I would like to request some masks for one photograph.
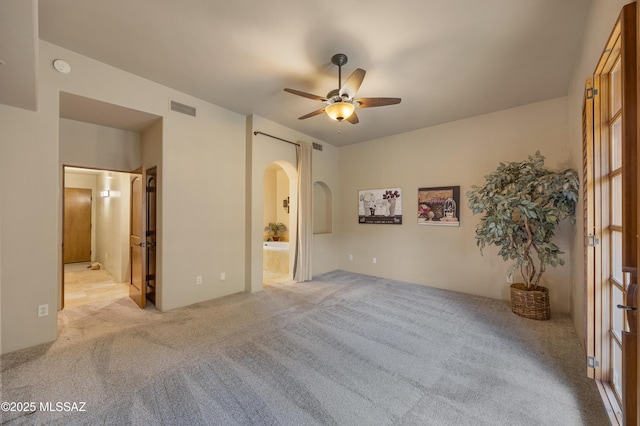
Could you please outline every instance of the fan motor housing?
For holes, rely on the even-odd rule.
[[[341,53],[339,53],[332,56],[331,60],[334,65],[341,66],[347,63],[348,62],[348,58],[345,54]]]

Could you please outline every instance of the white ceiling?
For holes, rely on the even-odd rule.
[[[249,0],[120,0],[98,1],[76,0],[39,0],[39,38],[245,115],[256,114],[336,146],[359,142],[565,95],[581,45],[582,30],[590,4],[590,0],[407,0],[396,2],[385,0],[330,0],[316,1],[284,0],[261,1]],[[337,68],[329,61],[334,53],[346,53],[350,60],[343,68],[343,80],[357,67],[368,71],[357,97],[401,97],[400,105],[358,110],[359,124],[333,122],[323,114],[303,121],[296,118],[322,107],[321,103],[284,92],[285,86],[323,96],[337,87]]]

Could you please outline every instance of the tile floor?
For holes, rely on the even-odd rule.
[[[65,307],[75,307],[97,302],[116,299],[123,297],[128,297],[129,283],[118,283],[114,279],[105,269],[94,270],[90,269],[91,262],[82,262],[78,263],[65,264],[65,271],[64,275],[65,285]],[[291,281],[287,275],[263,271],[263,285],[271,285],[279,283],[285,283]]]
[[[118,283],[114,279],[105,269],[94,270],[90,269],[91,262],[65,264],[64,283],[65,307],[75,307],[97,302],[121,298],[122,297],[128,297],[129,287],[129,283]]]
[[[267,271],[263,271],[263,285],[271,285],[277,283],[281,283],[289,281],[291,281],[287,275],[280,274]]]

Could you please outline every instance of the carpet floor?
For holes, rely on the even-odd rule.
[[[2,355],[1,401],[36,403],[29,410],[1,412],[2,424],[90,425],[94,424],[251,425],[609,425],[595,383],[585,377],[584,355],[569,316],[553,314],[551,321],[533,321],[514,316],[502,301],[340,271],[318,276],[311,282],[274,284],[255,294],[237,294],[162,313],[152,309],[140,310],[127,298],[68,309],[59,313],[58,339],[52,343]]]

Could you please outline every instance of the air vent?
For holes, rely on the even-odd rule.
[[[313,149],[320,151],[323,151],[323,146],[321,144],[314,142],[311,144],[313,145]]]
[[[191,106],[186,105],[172,100],[170,108],[171,110],[195,117],[196,115],[196,108]]]

